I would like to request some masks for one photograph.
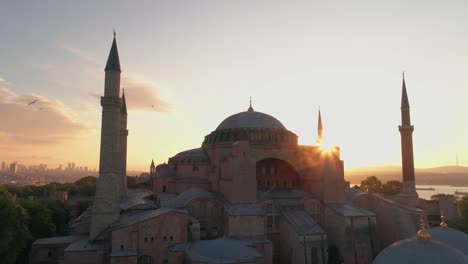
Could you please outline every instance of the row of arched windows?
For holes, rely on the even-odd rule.
[[[284,180],[257,180],[257,188],[260,189],[279,188],[286,188],[284,189],[291,188],[297,188],[299,185],[299,181],[297,180],[286,179]]]
[[[236,141],[240,139],[242,134],[245,134],[249,140],[254,141],[260,142],[283,143],[288,143],[292,144],[296,142],[297,138],[294,134],[287,131],[281,130],[276,131],[274,130],[268,130],[264,129],[264,130],[228,130],[214,131],[209,135],[205,137],[205,144],[211,144],[215,143],[222,142]]]

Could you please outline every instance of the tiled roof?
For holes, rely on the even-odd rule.
[[[299,235],[316,235],[325,234],[325,232],[320,226],[308,213],[303,210],[296,208],[282,208],[283,214],[286,220],[295,231]]]
[[[184,210],[179,210],[171,208],[158,208],[160,209],[152,210],[148,210],[140,212],[133,213],[129,215],[126,217],[121,217],[118,222],[112,225],[110,229],[116,229],[134,224],[140,222],[159,216],[167,213],[176,212],[186,214],[188,213]]]
[[[64,251],[67,252],[87,251],[95,251],[102,247],[103,246],[102,242],[96,241],[89,241],[88,237],[85,237],[70,244]]]
[[[354,206],[348,203],[344,203],[346,204],[327,204],[326,206],[334,211],[339,214],[346,217],[351,216],[373,216],[375,215],[371,212]]]
[[[61,236],[45,238],[41,238],[36,240],[32,243],[33,246],[38,245],[57,244],[66,244],[71,243],[78,240],[87,237],[85,236],[75,236],[71,235],[73,236]]]
[[[204,240],[200,240],[186,244],[185,251],[192,262],[213,263],[256,263],[257,259],[263,257],[256,249],[254,244],[251,240],[246,240],[227,238],[221,238],[223,239]]]
[[[227,211],[229,215],[234,216],[247,216],[252,215],[250,216],[260,215],[264,215],[265,213],[264,209],[261,205],[255,204],[235,204],[231,205],[227,205]]]
[[[163,207],[180,208],[184,207],[186,204],[195,199],[202,198],[212,199],[216,199],[217,197],[215,194],[208,191],[204,189],[196,188],[191,188],[187,190],[186,190],[178,195],[178,196],[172,199],[163,199],[161,200],[161,204]]]

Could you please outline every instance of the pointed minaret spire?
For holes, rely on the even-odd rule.
[[[317,144],[320,145],[323,137],[323,129],[321,115],[320,109],[319,107],[318,116],[318,125],[317,130],[318,128],[317,133],[318,131],[317,138]]]
[[[154,160],[155,159],[152,159],[151,166],[151,168],[154,168],[155,167]]]
[[[126,115],[127,115],[127,111],[126,102],[124,88],[123,90],[122,97],[122,101],[121,114]]]
[[[410,108],[407,93],[405,79],[405,73],[403,72],[402,89],[401,107],[401,109],[408,109]]]
[[[121,72],[120,64],[117,46],[116,41],[116,33],[114,29],[114,37],[110,52],[108,58],[105,69],[105,71],[112,70],[118,71]]]
[[[406,88],[405,77],[403,72],[402,92],[401,105],[401,126],[400,124],[399,129],[401,136],[402,166],[403,189],[399,196],[403,198],[406,203],[413,206],[417,205],[418,197],[415,187],[415,174],[414,165],[413,146],[412,135],[414,128],[412,124],[411,124],[409,103]]]
[[[252,106],[252,100],[250,96],[250,106],[249,104],[248,112],[253,112],[254,110]]]

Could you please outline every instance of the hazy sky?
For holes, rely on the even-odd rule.
[[[317,110],[322,109],[325,142],[340,145],[346,168],[362,166],[397,165],[401,163],[398,125],[400,121],[401,72],[405,70],[414,131],[415,164],[418,168],[454,164],[457,153],[462,166],[468,163],[468,1],[271,1],[172,1],[1,1],[0,10],[0,161],[34,164],[42,162],[54,166],[72,161],[95,168],[99,160],[99,141],[101,110],[98,97],[103,93],[104,68],[112,40],[112,29],[117,29],[117,40],[129,111],[128,169],[147,169],[152,158],[159,164],[180,151],[200,146],[204,138],[227,116],[246,110],[251,95],[255,110],[273,115],[298,136],[301,144],[313,144],[316,136]],[[34,98],[40,98],[38,103],[26,106]]]

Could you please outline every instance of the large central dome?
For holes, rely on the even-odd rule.
[[[244,111],[246,112],[241,112],[230,116],[220,123],[216,130],[230,129],[241,128],[259,128],[282,129],[286,129],[281,122],[274,117],[264,113],[253,111]]]
[[[223,120],[215,130],[205,137],[202,146],[217,144],[231,144],[241,139],[247,140],[252,144],[259,145],[282,146],[293,146],[297,145],[297,135],[287,130],[281,122],[274,117],[264,113],[254,111],[251,105],[247,111],[238,113],[230,116]]]

